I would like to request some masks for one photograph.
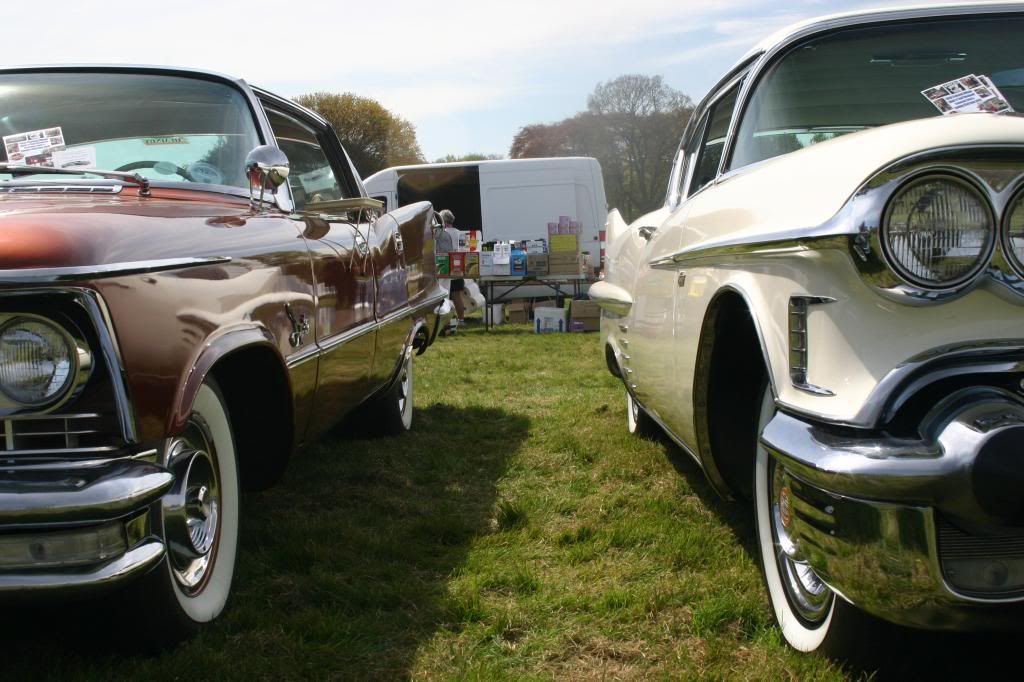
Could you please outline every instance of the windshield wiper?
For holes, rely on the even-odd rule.
[[[53,167],[0,164],[0,173],[16,176],[23,175],[48,174],[55,175],[74,175],[91,174],[106,178],[124,181],[139,186],[139,196],[147,197],[151,195],[150,188],[150,180],[137,173],[102,170],[90,168],[74,169],[53,168]]]

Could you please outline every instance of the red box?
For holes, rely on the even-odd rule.
[[[452,252],[449,254],[450,260],[450,275],[455,278],[459,278],[464,276],[465,272],[466,256],[466,252]]]

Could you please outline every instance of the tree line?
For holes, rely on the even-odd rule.
[[[589,156],[598,159],[602,168],[608,205],[619,209],[628,221],[660,206],[664,198],[671,163],[683,129],[693,110],[693,103],[689,97],[667,85],[661,77],[631,74],[598,84],[587,99],[585,110],[559,122],[525,125],[514,136],[509,152],[509,158],[530,158],[560,156]],[[333,125],[359,173],[365,177],[390,166],[426,163],[413,124],[394,114],[374,100],[349,93],[315,92],[295,98],[299,103],[317,112]],[[436,158],[435,163],[497,159],[502,155],[474,154]]]

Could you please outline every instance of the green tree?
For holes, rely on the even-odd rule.
[[[592,156],[601,163],[609,205],[618,208],[629,221],[659,206],[664,197],[672,160],[684,127],[693,109],[691,98],[665,84],[660,76],[626,75],[598,84],[588,98],[587,110],[554,124],[536,124],[522,127],[513,140],[509,157],[520,158],[551,156]]]
[[[315,92],[296,97],[298,103],[318,113],[331,123],[361,176],[365,177],[390,166],[423,163],[423,155],[416,137],[415,127],[408,121],[392,113],[375,100],[348,93]]]

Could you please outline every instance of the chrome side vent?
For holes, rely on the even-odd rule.
[[[109,195],[118,194],[121,190],[123,186],[100,185],[96,186],[90,185],[37,185],[35,186],[24,186],[4,188],[0,187],[0,193],[5,194],[49,194],[53,193],[74,194],[102,194]]]
[[[0,461],[12,458],[32,457],[36,458],[101,457],[118,449],[119,443],[116,421],[111,416],[97,413],[20,416],[10,417],[0,420],[3,436],[0,446]]]
[[[789,369],[792,385],[799,390],[819,396],[831,396],[835,395],[833,391],[808,383],[808,330],[807,321],[810,304],[824,304],[834,302],[834,298],[815,296],[792,296],[789,301],[788,312],[789,350]]]

